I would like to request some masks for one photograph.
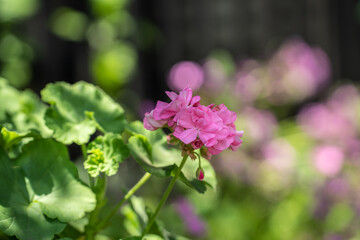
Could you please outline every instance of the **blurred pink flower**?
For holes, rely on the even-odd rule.
[[[272,141],[263,146],[262,150],[261,151],[263,156],[265,160],[269,162],[272,166],[281,171],[288,172],[292,170],[296,159],[296,152],[293,146],[290,144],[284,139],[276,139]]]
[[[218,91],[223,87],[225,82],[227,79],[223,65],[218,60],[210,58],[211,59],[207,59],[203,65],[205,79],[204,84],[207,88]]]
[[[313,157],[315,166],[317,170],[326,176],[333,176],[340,172],[341,169],[343,164],[344,159],[344,155],[343,150],[336,146],[325,145],[323,146],[316,147],[313,153]]]
[[[346,154],[349,158],[355,162],[360,165],[360,163],[358,163],[358,161],[360,158],[360,139],[358,138],[350,138],[352,139],[347,139],[344,143],[344,147]]]
[[[188,232],[193,235],[199,237],[206,235],[206,228],[205,224],[196,214],[193,207],[189,201],[185,198],[180,198],[182,199],[177,200],[175,204],[176,204],[176,209],[185,224],[185,226]]]
[[[241,114],[241,119],[243,123],[243,128],[247,130],[247,135],[249,140],[248,140],[251,145],[256,146],[260,145],[269,140],[274,136],[274,133],[277,127],[277,121],[275,117],[272,112],[266,110],[262,110],[250,107],[246,107]]]
[[[354,126],[358,125],[359,127],[360,115],[360,95],[358,89],[353,85],[344,85],[339,87],[333,92],[328,101],[328,105],[335,111],[346,118],[350,121],[351,121]]]
[[[329,60],[327,56],[321,49],[309,47],[306,43],[299,39],[292,39],[283,44],[282,46],[269,62],[270,84],[270,101],[275,104],[283,104],[289,101],[298,101],[310,96],[323,86],[329,78],[330,70]]]
[[[333,178],[335,179],[330,179],[325,185],[325,189],[326,193],[324,193],[333,199],[336,200],[346,199],[348,197],[350,189],[349,183],[344,179],[342,178]]]
[[[328,106],[324,104],[314,104],[305,107],[299,114],[297,119],[302,128],[310,135],[315,138],[320,139],[326,141],[335,141],[342,142],[349,138],[353,138],[356,133],[355,128],[351,121],[332,109]]]
[[[236,75],[236,85],[235,87],[236,95],[243,101],[250,103],[259,98],[262,91],[264,91],[264,82],[262,78],[262,69],[260,64],[254,60],[246,60],[242,65]]]
[[[168,79],[168,85],[173,89],[177,91],[181,90],[187,87],[189,87],[195,90],[199,89],[202,85],[204,81],[204,73],[202,67],[198,64],[194,62],[188,61],[181,61],[183,62],[179,62],[172,67],[169,74]]]

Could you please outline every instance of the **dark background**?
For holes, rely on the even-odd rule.
[[[358,1],[316,0],[297,0],[289,1],[273,0],[269,1],[259,0],[248,1],[244,0],[201,1],[179,0],[170,1],[162,0],[153,0],[143,1],[137,0],[130,3],[130,12],[137,21],[138,33],[132,40],[136,43],[141,42],[143,37],[150,38],[149,42],[145,48],[139,47],[139,57],[138,68],[132,85],[140,85],[145,97],[155,98],[166,88],[165,77],[171,66],[179,60],[188,60],[199,61],[205,58],[210,51],[215,48],[227,49],[237,61],[246,58],[263,58],[270,54],[285,38],[293,35],[300,36],[311,45],[319,46],[329,55],[332,66],[332,81],[341,81],[348,78],[358,82],[360,75],[359,63],[360,59],[360,28],[357,10]],[[89,48],[87,42],[74,42],[61,40],[47,29],[47,21],[55,10],[61,6],[68,6],[91,16],[87,1],[42,1],[39,11],[29,19],[16,27],[16,31],[31,37],[41,49],[36,60],[33,64],[33,79],[30,86],[39,92],[48,82],[59,81],[75,82],[81,79],[91,81],[87,63],[89,55]],[[147,31],[141,28],[144,21],[154,24],[157,29],[153,31]]]

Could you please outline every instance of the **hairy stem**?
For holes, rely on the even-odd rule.
[[[151,228],[151,227],[154,222],[157,215],[159,211],[166,201],[176,181],[180,174],[182,169],[185,164],[188,157],[188,155],[184,155],[184,156],[178,169],[171,181],[162,198],[154,213],[149,220],[148,224],[147,225],[142,234],[141,238],[142,238],[148,233]]]

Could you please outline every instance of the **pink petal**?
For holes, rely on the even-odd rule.
[[[196,128],[193,128],[185,130],[180,133],[177,131],[174,132],[174,136],[176,137],[186,144],[188,144],[194,141],[197,137],[198,132]]]
[[[200,98],[201,100],[200,96],[194,96],[191,101],[190,104],[190,106],[193,106],[200,102]]]
[[[201,141],[206,145],[204,146],[210,146],[211,143],[214,143],[212,142],[208,142],[212,139],[217,135],[215,133],[211,133],[202,131],[199,131],[199,137]]]
[[[193,128],[195,127],[195,123],[193,122],[191,114],[187,113],[182,114],[178,119],[177,122],[178,126],[185,128]]]
[[[164,93],[166,93],[168,97],[172,100],[175,100],[178,96],[175,92],[171,92],[167,91]]]
[[[214,147],[209,147],[208,150],[208,152],[212,154],[213,155],[215,155],[220,153],[223,151],[213,148]]]

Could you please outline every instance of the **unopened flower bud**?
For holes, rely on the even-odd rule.
[[[199,167],[196,172],[196,176],[198,180],[202,181],[204,178],[204,170],[200,167]]]

